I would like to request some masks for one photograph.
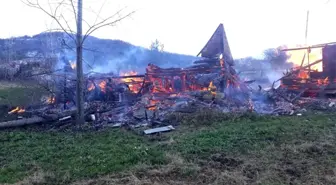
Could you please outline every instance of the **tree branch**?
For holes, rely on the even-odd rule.
[[[40,5],[38,0],[36,0],[36,3],[34,3],[30,0],[26,0],[26,2],[25,2],[22,0],[22,2],[26,4],[28,6],[39,9],[45,13],[54,20],[56,21],[56,22],[60,27],[69,37],[75,41],[76,41],[74,37],[68,31],[62,24],[57,17],[57,12],[59,8],[62,4],[63,5],[65,0],[63,0],[59,3],[58,4],[54,12],[54,14],[51,13],[46,10]],[[72,30],[71,32],[73,32]]]
[[[75,20],[76,20],[76,25],[78,20],[77,19],[77,14],[73,0],[69,0],[73,11]]]
[[[69,24],[68,25],[68,21],[64,18],[63,14],[61,14],[60,17],[61,18],[63,19],[68,29],[71,30],[71,28]],[[73,31],[70,32],[73,33]]]
[[[95,20],[94,24],[92,25],[95,25],[97,23],[98,19],[99,17],[100,19],[100,14],[104,5],[106,4],[107,0],[105,0],[100,8]]]
[[[88,36],[89,36],[95,31],[103,27],[108,26],[112,26],[118,22],[119,22],[124,19],[130,16],[136,12],[134,11],[133,11],[124,16],[120,17],[120,18],[115,20],[111,22],[106,22],[111,19],[116,15],[119,14],[120,11],[123,11],[121,10],[119,11],[115,14],[111,16],[97,24],[92,26],[92,27],[88,29],[84,36],[82,43],[86,40]]]

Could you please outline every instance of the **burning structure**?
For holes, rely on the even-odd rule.
[[[145,74],[138,74],[134,71],[123,73],[119,75],[109,74],[92,74],[86,76],[85,81],[87,89],[85,93],[86,103],[85,107],[87,120],[93,122],[95,126],[109,125],[116,126],[126,125],[135,127],[141,125],[165,125],[167,115],[178,112],[183,113],[189,113],[207,109],[220,112],[252,112],[275,114],[292,114],[296,111],[300,110],[300,106],[292,104],[304,93],[320,93],[322,88],[324,93],[336,93],[333,85],[336,65],[335,57],[336,45],[323,45],[323,59],[307,65],[302,65],[287,73],[281,80],[281,89],[288,89],[292,91],[297,91],[294,98],[287,98],[276,89],[272,88],[269,92],[261,88],[257,91],[249,88],[248,84],[240,80],[234,68],[234,62],[226,36],[223,24],[220,24],[207,43],[199,53],[200,58],[187,68],[162,68],[153,64],[148,64]],[[38,109],[16,107],[8,114],[26,114],[29,118],[0,123],[0,128],[51,121],[59,123],[58,125],[72,125],[71,121],[75,114],[75,75],[74,70],[76,66],[65,58],[61,58],[64,64],[63,72],[57,76],[63,79],[54,84],[52,95],[44,100],[47,105]],[[323,72],[312,70],[311,66],[323,60]],[[315,100],[311,103],[317,105]],[[328,106],[324,101],[323,106]]]
[[[240,82],[233,67],[233,58],[230,51],[223,24],[220,24],[210,39],[198,55],[203,57],[199,60],[194,62],[194,65],[186,68],[161,68],[153,64],[148,64],[145,75],[138,75],[134,72],[125,73],[120,76],[112,76],[108,79],[96,81],[96,77],[89,77],[88,90],[90,92],[98,89],[94,94],[99,95],[110,94],[117,91],[119,96],[112,95],[113,100],[119,99],[124,96],[122,94],[128,91],[139,95],[150,94],[154,97],[163,97],[175,94],[194,91],[205,91],[209,90],[209,87],[215,87],[220,92],[228,91],[228,89],[241,91],[246,90],[246,86]],[[100,97],[94,96],[90,96],[90,101]]]
[[[306,54],[304,56],[302,60],[301,65],[298,66],[281,78],[281,87],[282,87],[294,92],[299,92],[304,95],[311,96],[325,96],[336,95],[335,75],[336,75],[336,43],[328,43],[314,46],[297,48],[287,49],[282,51],[287,51],[307,50],[308,64],[304,66],[303,64],[305,60]],[[309,59],[311,51],[315,49],[320,49],[322,53],[319,59],[311,63],[310,63]],[[318,65],[322,67],[313,67]]]
[[[233,67],[234,63],[226,36],[223,24],[220,24],[202,50],[198,54],[200,57],[192,66],[184,68],[161,68],[153,64],[148,64],[145,74],[140,75],[133,71],[124,73],[118,76],[111,74],[93,74],[86,76],[86,82],[87,90],[85,94],[87,104],[88,114],[100,114],[95,116],[95,120],[106,121],[117,121],[126,115],[139,121],[144,118],[146,120],[153,119],[163,112],[167,113],[168,109],[175,110],[180,106],[193,102],[207,107],[224,105],[224,97],[233,101],[236,107],[243,104],[250,109],[252,109],[248,94],[248,89],[245,83],[241,82]],[[74,70],[76,66],[64,57],[60,59],[64,64],[64,70],[60,76],[62,80],[58,81],[52,96],[44,100],[49,106],[64,111],[68,109],[75,108],[75,75]],[[116,118],[121,112],[124,116]],[[108,107],[109,111],[101,107]],[[16,109],[10,112],[18,112]],[[117,114],[116,109],[119,111]]]

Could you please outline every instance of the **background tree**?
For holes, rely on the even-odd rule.
[[[157,39],[151,43],[150,47],[149,47],[151,51],[155,51],[162,52],[164,51],[164,44],[162,43]]]
[[[149,58],[148,57],[149,62],[154,64],[159,65],[163,64],[165,59],[163,56],[164,46],[163,42],[162,44],[157,38],[155,41],[153,41],[149,47],[150,51]]]
[[[88,36],[97,30],[103,27],[109,26],[113,26],[117,23],[133,14],[135,12],[133,11],[128,12],[124,14],[123,13],[126,8],[122,8],[112,15],[106,18],[102,18],[100,14],[104,6],[106,1],[102,5],[96,15],[96,19],[92,24],[87,21],[82,19],[82,0],[77,1],[77,9],[75,5],[76,3],[74,0],[57,0],[52,2],[52,3],[48,1],[47,5],[42,5],[39,0],[21,0],[26,4],[31,7],[36,8],[42,11],[52,19],[56,22],[59,28],[52,30],[56,30],[62,31],[67,34],[68,38],[72,40],[75,43],[77,52],[76,70],[77,70],[76,94],[77,98],[76,104],[77,108],[77,124],[84,123],[84,82],[82,60],[82,51],[83,45]],[[82,36],[82,23],[85,23],[88,27],[86,31],[84,31]],[[69,9],[72,14],[72,17],[67,17],[64,12],[69,12]],[[73,31],[75,27],[77,31]]]
[[[287,68],[291,65],[286,61],[288,60],[290,56],[285,52],[281,51],[281,47],[277,47],[279,48],[274,48],[268,49],[264,51],[264,59],[270,63],[274,68],[281,69]]]

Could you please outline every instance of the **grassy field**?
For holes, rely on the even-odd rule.
[[[24,82],[0,82],[0,105],[19,106],[26,106],[38,101],[40,101],[42,95],[47,94],[46,90],[38,86],[33,84],[30,82],[22,83]]]
[[[8,111],[12,110],[14,107],[18,107],[25,108],[32,105],[37,105],[41,104],[41,99],[43,95],[48,95],[48,92],[44,89],[39,86],[35,83],[31,82],[12,82],[0,81],[0,121],[6,121],[15,119],[16,115],[8,115]]]
[[[234,184],[250,184],[271,185],[294,184],[336,184],[336,114],[311,114],[299,117],[264,117],[253,115],[239,117],[230,115],[221,115],[213,113],[204,113],[191,116],[176,116],[171,118],[179,119],[181,124],[175,131],[153,136],[144,136],[122,129],[113,129],[104,131],[75,133],[67,132],[37,132],[22,130],[2,131],[0,138],[0,183],[33,184]]]

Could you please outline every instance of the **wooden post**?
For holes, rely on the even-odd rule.
[[[182,91],[183,93],[186,89],[186,75],[184,72],[181,76],[182,86]]]

